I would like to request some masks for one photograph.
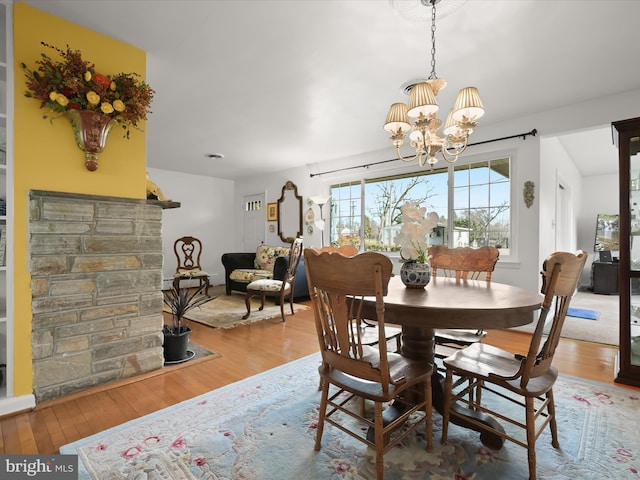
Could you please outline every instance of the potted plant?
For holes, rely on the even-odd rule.
[[[173,287],[169,290],[163,293],[163,298],[164,302],[170,309],[172,316],[172,323],[163,325],[164,344],[163,342],[164,354],[165,362],[177,362],[187,359],[187,349],[188,341],[191,330],[188,325],[188,319],[185,318],[185,314],[190,310],[203,304],[211,300],[211,297],[206,295],[206,285],[202,285],[197,290],[193,291],[188,288],[179,288]]]

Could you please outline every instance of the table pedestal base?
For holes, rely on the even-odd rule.
[[[434,365],[434,372],[432,378],[432,405],[441,414],[443,413],[444,401],[444,377],[435,369],[434,358],[434,329],[425,327],[419,327],[403,326],[402,343],[402,356],[416,360],[421,360]],[[489,427],[504,433],[504,429],[496,419],[484,413],[461,407],[456,405],[451,409],[450,421],[455,424],[479,432],[481,442],[489,448],[496,450],[501,449],[504,443],[504,438],[490,431],[470,422],[468,419],[472,418]],[[400,416],[403,407],[401,402],[396,402],[383,412],[383,420],[386,425]],[[369,431],[368,436],[373,435],[373,431]]]

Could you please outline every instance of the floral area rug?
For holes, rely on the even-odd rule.
[[[330,425],[326,425],[320,453],[313,451],[320,394],[317,390],[319,355],[315,354],[62,447],[60,453],[79,455],[80,479],[267,479],[326,479],[337,480],[375,478],[375,454],[361,443]],[[539,479],[638,479],[640,475],[640,432],[637,412],[640,405],[640,392],[561,376],[555,387],[559,435],[561,450],[553,449],[548,428],[537,440],[537,473]],[[419,430],[385,455],[385,480],[528,479],[527,455],[524,448],[509,442],[499,451],[491,451],[483,446],[477,433],[451,425],[448,446],[440,446],[441,418],[437,412],[434,416],[434,450],[429,454],[425,449],[424,431]],[[520,407],[506,402],[503,411],[508,412]]]
[[[254,297],[251,301],[251,314],[246,320],[241,317],[246,314],[246,307],[244,294],[233,293],[230,295],[221,295],[202,305],[189,311],[185,316],[188,320],[204,324],[215,328],[228,329],[264,320],[275,318],[281,321],[281,313],[279,305],[274,305],[273,297],[265,299],[265,306],[263,310],[259,312],[260,300]],[[296,318],[291,316],[291,310],[289,304],[285,303],[285,319]],[[294,303],[294,312],[310,308],[300,304]],[[163,307],[167,312],[167,306]]]

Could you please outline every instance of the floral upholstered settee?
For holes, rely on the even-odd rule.
[[[273,278],[279,280],[284,278],[289,259],[289,246],[277,246],[259,245],[255,252],[229,253],[223,254],[221,260],[225,269],[225,278],[226,294],[230,295],[232,291],[246,292],[248,284],[254,280]],[[306,275],[302,258],[296,273],[294,288],[294,298],[303,298],[309,296]]]

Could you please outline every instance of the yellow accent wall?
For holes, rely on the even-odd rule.
[[[16,3],[14,7],[14,183],[13,213],[14,217],[14,388],[14,396],[32,394],[31,301],[30,275],[28,268],[28,198],[30,190],[44,190],[142,199],[146,197],[146,162],[145,133],[132,129],[129,140],[122,137],[123,130],[117,126],[112,128],[105,148],[99,159],[99,169],[91,173],[84,167],[84,154],[75,143],[73,131],[68,120],[63,117],[50,121],[42,118],[44,111],[40,109],[38,101],[24,96],[26,90],[24,73],[20,63],[25,63],[31,70],[35,69],[35,62],[44,51],[55,60],[56,52],[39,44],[44,42],[62,49],[69,45],[72,49],[81,51],[84,59],[95,64],[95,70],[108,76],[122,72],[136,72],[144,78],[146,73],[146,53],[134,47],[36,9],[22,3]]]

